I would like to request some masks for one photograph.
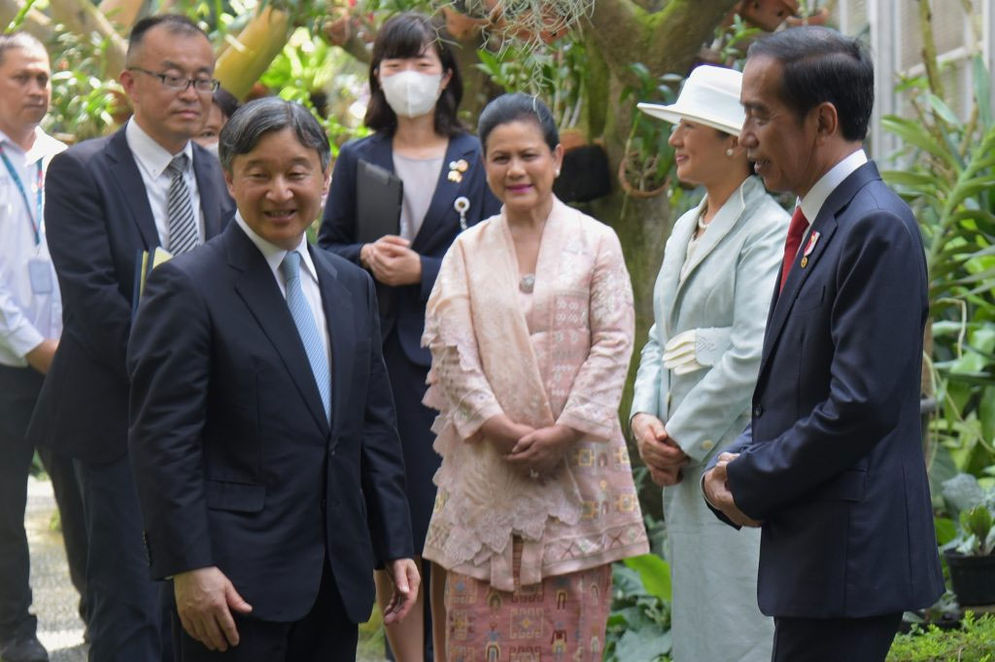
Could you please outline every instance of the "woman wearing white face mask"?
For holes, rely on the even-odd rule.
[[[407,473],[407,491],[412,513],[415,554],[421,553],[436,494],[432,479],[441,459],[432,449],[435,412],[421,404],[432,355],[420,346],[426,302],[435,282],[442,257],[461,229],[497,213],[500,205],[487,188],[479,141],[464,130],[456,115],[463,88],[455,57],[427,17],[410,11],[390,18],[381,28],[373,48],[369,79],[371,96],[364,122],[375,134],[343,145],[336,162],[318,240],[319,245],[368,268],[375,280],[380,301],[384,356],[392,384]],[[372,243],[357,243],[357,167],[361,159],[393,172],[403,180],[403,200],[399,235],[387,235]],[[404,622],[387,627],[387,637],[398,662],[423,661],[430,642],[427,600],[419,604]],[[387,599],[392,595],[386,574],[378,572],[378,595]],[[428,588],[423,565],[423,587]]]

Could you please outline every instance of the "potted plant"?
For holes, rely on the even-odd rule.
[[[995,490],[982,488],[973,475],[959,474],[943,483],[943,495],[948,504],[958,513],[958,535],[942,548],[949,570],[954,592],[961,606],[980,605],[995,605]]]

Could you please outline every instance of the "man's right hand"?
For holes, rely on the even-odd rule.
[[[655,416],[645,413],[638,413],[630,420],[630,426],[636,441],[640,457],[649,470],[654,483],[661,487],[673,486],[682,480],[681,468],[690,461],[679,445],[669,437],[662,421]]]
[[[45,339],[24,356],[30,366],[41,374],[47,374],[58,346],[58,340],[52,339]]]
[[[251,612],[252,608],[237,592],[228,578],[215,565],[176,574],[173,579],[177,611],[183,628],[189,635],[209,649],[223,652],[239,643],[239,636],[230,610],[243,614]]]

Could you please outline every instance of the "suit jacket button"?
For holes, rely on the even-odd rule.
[[[763,406],[757,405],[753,407],[752,413],[754,418],[757,418],[761,417],[764,411]]]
[[[702,447],[705,451],[710,451],[714,446],[714,442],[711,440],[705,440],[701,443]]]

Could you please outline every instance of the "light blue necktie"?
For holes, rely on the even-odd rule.
[[[320,334],[302,288],[300,274],[301,255],[296,251],[289,251],[279,267],[286,280],[286,301],[298,331],[308,358],[322,401],[326,415],[330,419],[330,394],[331,389],[329,363]]]

